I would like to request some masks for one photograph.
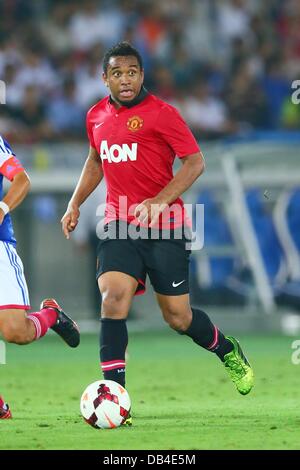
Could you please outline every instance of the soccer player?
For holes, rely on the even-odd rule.
[[[16,157],[7,141],[0,136],[0,332],[5,341],[21,345],[28,344],[44,336],[50,327],[71,347],[77,347],[80,340],[79,330],[75,322],[68,317],[54,299],[46,299],[41,302],[40,311],[29,314],[30,305],[27,287],[22,262],[16,251],[16,241],[13,230],[11,218],[9,213],[21,203],[29,191],[30,183],[29,178],[20,162]],[[0,419],[11,418],[11,411],[0,395]],[[3,177],[7,178],[12,184],[3,198]]]
[[[183,228],[185,221],[183,203],[180,197],[204,171],[204,160],[198,145],[186,124],[175,108],[148,92],[143,86],[144,74],[141,56],[138,51],[126,42],[121,42],[106,52],[103,63],[103,79],[111,94],[96,104],[87,112],[87,131],[90,145],[88,156],[78,183],[62,219],[62,228],[67,240],[78,223],[80,206],[96,187],[104,176],[107,186],[106,228],[108,237],[99,241],[97,278],[102,300],[100,343],[100,360],[105,379],[113,380],[125,386],[125,352],[128,340],[126,320],[133,296],[144,291],[146,274],[150,277],[164,320],[178,333],[189,336],[196,344],[214,353],[220,358],[240,393],[248,394],[253,386],[253,372],[236,339],[230,336],[226,337],[211,321],[206,313],[190,306],[188,277],[190,252],[186,248],[186,241],[184,235],[179,240],[173,235]],[[124,236],[124,230],[129,229],[130,225],[138,225],[146,232],[156,228],[156,237],[146,239]],[[175,156],[179,157],[182,167],[173,177],[172,166]],[[171,206],[176,208],[169,218],[163,215]],[[170,239],[163,239],[163,232],[169,228]],[[124,196],[126,196],[127,212],[124,208]]]

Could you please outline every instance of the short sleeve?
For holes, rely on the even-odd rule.
[[[196,153],[200,152],[200,148],[196,140],[191,131],[177,110],[173,107],[169,105],[165,105],[161,110],[158,117],[155,128],[158,133],[173,150],[178,157],[181,158]]]
[[[23,172],[24,168],[18,159],[14,156],[8,156],[8,158],[4,159],[4,155],[0,153],[0,174],[1,174],[7,178],[8,180],[12,181],[15,176],[19,173]]]
[[[12,181],[15,175],[19,173],[25,171],[21,163],[16,157],[7,141],[0,136],[0,174],[4,175],[8,180]]]
[[[92,147],[96,149],[96,147],[93,135],[92,128],[92,124],[90,118],[90,111],[89,111],[86,116],[86,126],[88,138],[91,146]]]

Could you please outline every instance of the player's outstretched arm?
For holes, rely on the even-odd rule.
[[[23,200],[26,196],[30,188],[30,181],[29,177],[25,171],[16,174],[13,178],[12,182],[6,195],[2,200],[3,203],[7,205],[9,212],[16,208]],[[0,208],[0,225],[1,225],[6,214],[4,210]]]
[[[70,233],[76,228],[80,214],[79,209],[81,205],[95,189],[99,184],[103,177],[103,171],[100,157],[96,149],[90,146],[89,153],[78,182],[67,208],[66,212],[61,220],[63,233],[68,240],[70,237]]]

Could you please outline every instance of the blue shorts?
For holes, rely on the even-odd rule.
[[[4,241],[0,241],[0,310],[9,309],[17,309],[30,310],[30,305],[29,296],[25,278],[23,264],[13,244]]]

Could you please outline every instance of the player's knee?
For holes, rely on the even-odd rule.
[[[1,332],[3,337],[5,341],[9,343],[20,344],[26,344],[31,341],[30,340],[29,336],[28,338],[27,336],[25,328],[23,328],[21,324],[20,326],[18,323],[10,322],[2,327],[2,331]]]
[[[111,313],[113,314],[114,312],[119,313],[124,309],[124,303],[127,303],[126,293],[124,289],[123,290],[121,286],[120,287],[112,288],[106,290],[102,295],[102,311],[105,316],[105,313]]]

